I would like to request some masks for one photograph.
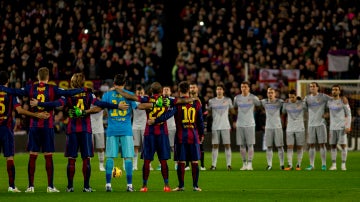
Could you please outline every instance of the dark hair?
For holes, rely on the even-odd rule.
[[[220,87],[224,90],[225,90],[225,86],[222,84],[218,84],[217,83],[216,88],[219,87]]]
[[[190,86],[190,85],[187,81],[183,81],[179,83],[179,90],[180,92],[185,94],[185,93],[189,92]]]
[[[342,96],[342,89],[339,84],[334,84],[331,88],[331,89],[334,88],[339,88],[340,94],[338,95]]]
[[[251,82],[245,81],[244,81],[240,84],[243,85],[247,85],[249,88],[251,84],[249,83]]]
[[[296,95],[296,90],[292,89],[289,91],[289,95],[290,94]]]
[[[140,91],[145,89],[141,86],[138,86],[136,89],[136,91]]]
[[[6,71],[1,71],[0,74],[0,85],[4,85],[8,82],[9,78],[9,77]]]
[[[117,74],[116,76],[115,74],[114,80],[114,84],[120,86],[121,86],[125,85],[126,81],[125,75],[123,74]]]
[[[154,94],[158,94],[162,93],[162,87],[160,83],[158,82],[153,82],[151,85],[151,92]]]

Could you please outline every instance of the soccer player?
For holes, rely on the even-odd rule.
[[[316,149],[315,147],[316,141],[319,145],[320,149],[320,153],[322,164],[321,170],[326,171],[326,148],[327,138],[326,123],[323,116],[325,112],[325,106],[327,102],[330,98],[329,96],[319,92],[319,86],[317,82],[312,82],[309,86],[310,94],[304,97],[304,102],[306,103],[308,110],[308,133],[309,155],[310,165],[304,170],[312,170],[315,168],[314,163],[315,163]]]
[[[104,110],[102,110],[96,113],[90,114],[91,123],[92,135],[93,142],[97,151],[98,155],[99,165],[99,170],[101,171],[105,171],[104,165],[105,153],[104,155],[105,147],[104,124],[103,122]],[[99,92],[95,92],[94,94],[98,100],[101,100],[101,93]],[[91,105],[92,108],[96,105]]]
[[[38,154],[40,151],[44,153],[48,184],[47,191],[49,193],[60,192],[53,186],[54,167],[52,154],[55,150],[54,143],[54,130],[53,126],[54,116],[54,110],[48,110],[50,117],[47,119],[40,119],[33,117],[30,118],[30,126],[28,138],[27,150],[30,152],[28,166],[28,178],[29,184],[27,190],[24,192],[30,193],[34,193],[34,176]],[[49,69],[45,67],[39,68],[37,76],[38,82],[26,85],[24,89],[11,89],[0,85],[0,89],[10,94],[21,96],[26,96],[31,99],[35,99],[41,102],[47,102],[56,100],[61,96],[71,96],[83,92],[87,89],[80,89],[64,90],[54,85],[48,84],[49,76]],[[30,109],[33,112],[40,112],[47,111],[42,107],[34,107]]]
[[[297,159],[296,170],[301,170],[301,164],[303,156],[303,147],[305,144],[305,138],[304,115],[304,111],[306,107],[305,103],[301,99],[301,98],[296,96],[296,91],[291,89],[288,95],[289,100],[283,104],[282,112],[287,114],[286,140],[287,146],[287,152],[288,166],[283,170],[293,170],[293,150],[296,141],[297,151]]]
[[[234,108],[237,114],[236,129],[236,141],[240,148],[240,152],[242,159],[243,165],[239,170],[253,170],[252,163],[254,155],[255,133],[255,129],[254,106],[260,106],[261,104],[258,97],[250,93],[250,83],[246,81],[241,83],[241,94],[235,96],[234,101]],[[248,150],[248,158],[246,158],[246,146]]]
[[[265,140],[267,149],[266,152],[267,164],[266,170],[272,170],[273,147],[274,143],[277,148],[280,163],[280,167],[283,171],[284,167],[284,153],[283,132],[280,113],[283,105],[283,100],[275,98],[276,93],[274,88],[267,88],[267,99],[261,99],[261,103],[264,108],[266,113],[265,134]]]
[[[112,170],[114,166],[114,158],[118,157],[119,148],[121,145],[121,157],[124,158],[127,183],[127,192],[131,192],[135,191],[132,184],[132,178],[133,166],[132,159],[134,156],[134,143],[131,122],[133,108],[134,109],[138,108],[141,109],[141,105],[137,106],[136,102],[127,99],[118,92],[125,92],[130,95],[135,96],[132,92],[125,90],[124,87],[126,83],[126,78],[124,74],[117,74],[114,79],[114,84],[115,90],[112,90],[105,93],[102,98],[103,101],[112,103],[117,104],[124,104],[128,107],[122,110],[116,109],[110,109],[108,113],[108,127],[106,133],[107,138],[106,139],[106,192],[111,192],[112,188],[111,184]],[[153,105],[151,103],[150,107]]]
[[[198,161],[200,158],[200,139],[203,139],[204,129],[203,117],[202,112],[201,105],[200,101],[196,100],[192,103],[189,103],[180,105],[176,105],[172,110],[168,111],[155,119],[149,119],[149,124],[158,123],[163,122],[171,117],[175,116],[176,128],[177,128],[175,138],[174,157],[175,161],[178,161],[177,175],[178,175],[179,184],[177,188],[173,189],[173,191],[184,191],[184,186],[185,164],[186,161],[191,161],[192,169],[193,187],[193,191],[203,191],[198,186],[199,172],[199,168]],[[190,87],[188,82],[183,81],[179,85],[180,97],[189,97],[189,91]]]
[[[79,148],[81,153],[82,163],[82,169],[84,180],[83,192],[92,192],[94,191],[90,186],[91,167],[90,158],[94,156],[93,151],[93,142],[92,137],[91,122],[89,114],[98,112],[102,109],[94,107],[92,109],[90,105],[96,105],[105,108],[118,108],[120,105],[98,101],[93,93],[89,92],[84,92],[66,98],[62,98],[57,101],[51,102],[39,102],[34,99],[30,102],[31,106],[39,106],[47,109],[53,107],[66,106],[70,108],[69,113],[69,121],[67,125],[66,136],[66,146],[65,155],[68,159],[67,172],[68,184],[65,192],[74,192],[73,182],[75,171],[75,164]],[[79,88],[83,87],[85,80],[83,73],[75,73],[71,79],[71,88]],[[75,106],[78,108],[80,113],[75,113],[72,108]]]
[[[203,117],[203,121],[204,119],[204,112],[206,109],[205,110],[205,105],[202,104],[206,102],[200,97],[199,98],[198,88],[197,84],[195,83],[190,83],[190,87],[189,85],[190,90],[189,93],[190,97],[194,98],[198,98],[200,99],[200,104],[202,105]],[[204,139],[203,136],[200,140],[200,155],[201,153],[200,162],[200,170],[206,170],[206,168],[204,164],[204,148],[203,143]],[[186,166],[188,166],[189,162],[187,160]]]
[[[229,117],[229,112],[232,114],[237,114],[233,108],[232,100],[228,97],[224,97],[224,85],[218,84],[216,87],[216,97],[209,100],[208,109],[208,116],[212,116],[213,120],[212,125],[212,165],[210,170],[216,170],[216,167],[219,149],[220,137],[222,138],[222,142],[225,148],[226,162],[227,168],[229,171],[232,169],[231,164],[232,153],[231,152],[231,148],[230,131],[231,127]]]
[[[168,131],[168,135],[171,149],[171,151],[174,151],[174,142],[176,130],[175,120],[174,117],[170,117],[167,121],[166,119]],[[169,98],[174,99],[174,97],[171,97],[172,91],[171,93],[171,88],[168,86],[164,86],[163,89],[163,96]],[[175,162],[175,170],[177,170],[177,165]],[[169,107],[168,110],[172,110],[172,107]],[[189,167],[185,168],[185,169],[189,170],[190,169]],[[161,165],[160,168],[161,170]],[[159,171],[159,168],[158,169]]]
[[[138,156],[139,150],[142,144],[143,144],[144,134],[147,118],[146,112],[147,111],[136,108],[137,109],[133,109],[133,117],[132,128],[134,140],[134,150],[135,154],[133,160],[133,170],[138,170]],[[145,94],[144,88],[140,86],[136,89],[135,94],[137,96],[144,96]]]
[[[341,170],[346,171],[347,147],[347,134],[351,129],[351,112],[349,104],[347,98],[341,95],[341,89],[339,85],[332,85],[332,98],[328,100],[327,105],[329,109],[330,115],[330,122],[329,141],[331,148],[331,155],[332,165],[328,170],[337,170],[336,162],[337,152],[337,144],[340,144],[341,148]]]
[[[0,91],[0,152],[2,147],[3,154],[6,159],[6,164],[9,182],[8,192],[21,192],[15,185],[15,174],[14,153],[15,149],[14,140],[14,134],[13,130],[14,126],[13,117],[13,108],[20,114],[34,117],[38,119],[47,119],[50,115],[46,112],[34,113],[29,111],[22,108],[17,97],[7,94],[6,92]],[[7,86],[9,79],[8,74],[4,71],[0,71],[0,85]]]

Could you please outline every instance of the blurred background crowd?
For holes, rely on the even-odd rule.
[[[15,0],[5,0],[0,2],[0,68],[9,72],[11,87],[20,88],[29,82],[36,80],[37,69],[44,66],[50,69],[52,82],[68,81],[74,72],[83,72],[88,80],[101,82],[97,90],[111,85],[114,74],[125,73],[128,79],[128,89],[133,90],[140,84],[146,88],[152,81],[159,81],[164,85],[173,86],[173,92],[176,92],[176,83],[185,80],[197,83],[202,97],[206,100],[215,96],[215,85],[222,83],[226,86],[226,96],[233,97],[240,93],[240,83],[246,79],[252,83],[251,92],[261,97],[266,97],[266,92],[259,82],[259,69],[300,70],[299,79],[359,79],[360,71],[360,15],[358,2],[351,0],[296,0],[292,1],[274,0],[177,0],[170,1],[162,0],[33,0],[26,1]],[[328,51],[346,50],[350,59],[347,72],[333,72],[328,70]],[[288,85],[285,81],[279,88],[279,96],[284,97],[288,91]],[[17,118],[19,129],[26,128],[26,119]],[[63,114],[60,110],[56,119],[61,122]],[[353,109],[355,120],[360,119],[355,112],[359,110]],[[23,103],[27,108],[27,103],[25,99]]]

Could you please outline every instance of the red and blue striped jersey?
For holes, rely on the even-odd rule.
[[[57,107],[64,106],[66,105],[69,109],[76,106],[82,110],[90,109],[91,105],[95,105],[102,108],[106,108],[113,109],[118,107],[118,105],[110,103],[99,101],[93,93],[89,92],[83,92],[78,94],[77,94],[67,98],[63,97],[53,102],[39,102],[37,106],[43,107],[47,110]],[[85,132],[92,133],[91,124],[91,120],[89,115],[82,117],[77,117],[79,118],[73,117],[74,118],[69,117],[69,121],[67,125],[67,134],[79,132]]]
[[[158,135],[163,134],[168,135],[168,130],[166,121],[165,121],[150,125],[146,124],[144,135],[144,136],[151,135]],[[147,114],[147,119],[154,119],[161,116],[164,113],[168,110],[168,107],[155,107],[149,110],[146,110]],[[161,95],[157,94],[155,94],[151,96],[138,96],[138,101],[142,103],[155,103],[156,101]],[[177,98],[169,98],[170,100],[170,105],[173,105],[177,102]]]
[[[30,99],[34,98],[40,102],[48,102],[53,101],[57,99],[61,96],[69,96],[83,92],[85,92],[83,88],[68,90],[63,90],[57,86],[40,82],[40,83],[36,82],[36,83],[26,85],[24,89],[16,89],[8,88],[4,86],[0,86],[0,90],[8,93],[14,95],[22,96],[26,96]],[[43,128],[53,128],[54,124],[54,110],[50,110],[46,112],[48,112],[50,115],[48,119],[39,119],[34,117],[30,117],[30,128],[36,128],[34,127]],[[33,107],[29,110],[32,112],[41,112],[46,111],[43,107],[37,106],[39,107]]]
[[[14,109],[21,105],[20,104],[18,98],[14,96],[10,95],[5,92],[0,92],[0,126],[5,126],[12,130],[13,130],[14,126],[14,122],[12,112],[13,112],[13,108]]]
[[[181,104],[177,105],[171,110],[165,113],[159,117],[155,119],[155,123],[166,121],[168,119],[172,116],[174,116],[176,125],[176,130],[175,143],[198,144],[200,143],[200,137],[204,135],[204,124],[203,120],[202,107],[200,101],[196,100],[194,102],[185,104]]]

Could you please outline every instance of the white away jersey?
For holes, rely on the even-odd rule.
[[[283,103],[283,100],[279,99],[276,99],[272,102],[271,102],[267,99],[263,99],[262,98],[261,103],[265,110],[266,114],[266,121],[265,128],[272,129],[282,128],[280,113]]]
[[[146,111],[144,110],[137,109],[133,109],[133,116],[132,129],[135,130],[145,130],[147,119]],[[138,101],[137,104],[139,104]]]
[[[289,132],[296,132],[305,131],[304,122],[304,110],[306,107],[305,103],[301,101],[297,100],[295,103],[291,103],[291,102],[283,104],[282,112],[285,113],[287,113],[287,124],[286,131]]]
[[[249,96],[244,96],[240,94],[234,97],[234,108],[237,108],[238,112],[237,116],[236,127],[248,127],[255,126],[254,111],[254,106],[260,106],[261,104],[258,97],[252,94],[247,95]]]
[[[216,96],[215,98],[211,98],[208,103],[208,107],[212,112],[212,116],[213,120],[212,125],[212,130],[218,130],[231,129],[231,128],[228,115],[229,115],[229,109],[233,108],[232,100],[230,98],[226,97],[219,99]]]
[[[327,102],[330,98],[329,96],[322,93],[319,93],[315,96],[311,95],[307,95],[304,99],[308,109],[308,125],[309,127],[314,126],[318,126],[326,124],[326,123],[323,117],[325,110],[325,106]]]
[[[329,99],[327,103],[327,107],[329,108],[330,116],[330,130],[342,130],[346,128],[350,128],[350,124],[352,122],[347,120],[351,120],[351,112],[349,104],[347,104],[345,105],[342,100],[343,99],[338,99],[336,100],[332,98],[330,99]]]

